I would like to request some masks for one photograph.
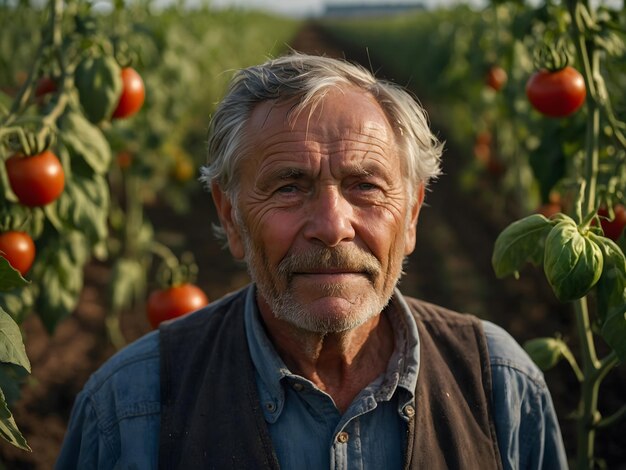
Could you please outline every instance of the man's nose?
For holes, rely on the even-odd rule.
[[[331,247],[337,246],[342,242],[354,239],[355,233],[353,225],[354,208],[350,203],[341,193],[340,189],[335,186],[324,186],[319,191],[309,202],[308,218],[303,235],[310,240],[315,240],[322,243],[326,246]]]

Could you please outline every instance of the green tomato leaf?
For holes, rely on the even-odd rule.
[[[16,323],[21,324],[25,317],[33,308],[38,291],[38,285],[34,283],[30,283],[28,286],[8,291],[0,292],[0,308],[9,314],[13,318]],[[36,267],[32,269],[37,269]]]
[[[75,85],[79,93],[81,105],[87,118],[94,123],[98,123],[105,119],[110,118],[119,100],[122,90],[121,69],[113,57],[108,56],[86,57],[77,67],[75,73]]]
[[[5,258],[0,256],[0,292],[9,291],[23,287],[29,284],[29,281],[28,281],[22,277],[19,271],[15,270]]]
[[[83,268],[89,257],[89,245],[85,237],[77,231],[66,231],[57,238],[51,238],[40,254],[42,261],[36,274],[41,287],[40,293],[36,305],[36,310],[48,331],[53,332],[59,321],[71,313],[76,306],[83,284]]]
[[[524,343],[523,347],[532,359],[542,371],[546,371],[554,367],[561,359],[565,357],[565,352],[570,350],[569,349],[566,344],[560,339],[547,337],[549,338],[538,338],[530,340]]]
[[[600,333],[609,346],[614,350],[622,362],[626,362],[626,259],[620,247],[610,239],[594,234],[589,235],[601,249],[603,256],[603,267],[602,274],[596,286],[598,311],[598,315],[602,325]]]
[[[111,163],[112,157],[110,146],[105,136],[100,129],[93,125],[79,113],[70,111],[65,114],[60,123],[61,137],[65,145],[71,153],[72,162],[77,158],[82,158],[97,174],[105,174],[109,169]]]
[[[623,253],[619,247],[615,242],[608,238],[593,234],[589,236],[601,249],[603,257],[603,265],[602,274],[596,286],[599,318],[603,323],[606,319],[609,311],[626,305],[626,259]]]
[[[0,362],[10,363],[18,365],[25,368],[29,373],[31,370],[30,362],[25,350],[20,329],[18,325],[7,312],[0,308]]]
[[[4,392],[6,403],[10,406],[19,400],[21,393],[21,388],[27,379],[29,374],[29,372],[21,366],[16,365],[9,363],[0,363],[0,388]]]
[[[27,451],[31,451],[25,439],[19,430],[11,413],[7,405],[2,389],[0,389],[0,436],[13,445]]]
[[[545,128],[538,148],[529,153],[529,163],[539,185],[542,201],[548,201],[550,192],[557,182],[561,180],[565,175],[566,169],[566,157],[561,147],[562,137],[558,132],[558,128]]]
[[[534,214],[509,225],[496,240],[492,257],[492,265],[498,278],[513,274],[517,277],[520,270],[527,262],[538,266],[543,260],[545,238],[552,228],[552,223],[546,218],[539,214]]]
[[[110,199],[108,186],[104,177],[93,173],[90,179],[74,173],[71,182],[67,184],[64,192],[57,201],[56,210],[57,217],[69,227],[84,233],[92,246],[106,239],[108,235],[107,217]]]
[[[583,297],[598,281],[602,272],[603,262],[602,253],[599,246],[589,238],[580,233],[572,219],[558,222],[551,230],[546,239],[544,263],[544,271],[548,281],[558,299],[564,302],[573,300]]]
[[[146,280],[146,269],[143,264],[133,259],[120,258],[113,267],[111,278],[110,291],[111,306],[114,311],[118,311],[131,305],[133,301],[142,298],[145,292]]]
[[[623,304],[612,309],[607,313],[606,318],[601,328],[601,335],[607,343],[615,352],[622,363],[626,363],[626,304]]]

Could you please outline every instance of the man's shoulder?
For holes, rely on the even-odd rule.
[[[199,325],[215,317],[214,313],[221,312],[228,310],[230,305],[242,297],[242,291],[237,291],[221,298],[201,309],[179,318],[161,323],[160,329],[148,333],[122,349],[109,358],[91,377],[85,387],[88,393],[95,395],[101,392],[107,393],[107,389],[114,387],[117,391],[124,387],[137,387],[137,384],[148,383],[150,389],[158,388],[158,383],[160,379],[160,346],[163,328],[174,328],[178,330],[196,330]]]
[[[158,331],[152,331],[123,348],[110,357],[97,371],[93,373],[84,388],[92,394],[97,394],[103,387],[112,382],[120,382],[124,383],[135,382],[136,378],[140,375],[142,379],[151,379],[154,375],[158,381],[159,355],[159,335]],[[132,376],[133,380],[129,380]]]
[[[545,380],[543,374],[519,343],[503,328],[487,320],[482,320],[483,329],[486,337],[492,371],[500,369],[505,369],[512,373],[523,376],[532,381],[538,386],[545,387]]]
[[[479,326],[484,333],[492,372],[498,374],[500,370],[506,369],[510,373],[532,381],[537,385],[545,386],[543,374],[516,340],[503,328],[489,321],[481,319],[474,315],[466,313],[462,313],[428,302],[410,297],[404,296],[414,315],[422,321],[430,323],[444,322],[453,327],[460,327],[469,326],[474,327]]]

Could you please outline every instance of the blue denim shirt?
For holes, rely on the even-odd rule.
[[[254,299],[253,286],[248,289],[245,316],[246,332],[256,372],[258,390],[268,427],[281,468],[340,469],[362,468],[385,469],[402,468],[406,422],[404,406],[412,402],[420,363],[418,329],[400,293],[396,291],[396,299],[403,308],[390,318],[395,337],[395,349],[386,371],[359,394],[343,416],[339,413],[330,397],[306,379],[291,373],[281,360],[264,331]],[[159,333],[155,330],[116,354],[95,372],[77,397],[56,468],[141,469],[157,468],[160,424]],[[561,436],[550,395],[541,373],[521,348],[504,330],[489,322],[483,322],[492,369],[494,421],[504,469],[566,469],[567,465]]]

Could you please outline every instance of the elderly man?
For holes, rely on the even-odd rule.
[[[441,145],[429,130],[424,112],[404,89],[378,80],[360,67],[329,58],[292,54],[239,72],[211,121],[208,164],[202,178],[211,189],[225,238],[233,257],[246,261],[253,283],[195,313],[167,323],[117,354],[95,373],[77,399],[57,468],[135,468],[390,469],[413,468],[436,469],[566,469],[564,450],[551,399],[542,375],[512,338],[495,325],[402,295],[397,288],[405,257],[414,250],[418,217],[428,181],[438,175]]]

